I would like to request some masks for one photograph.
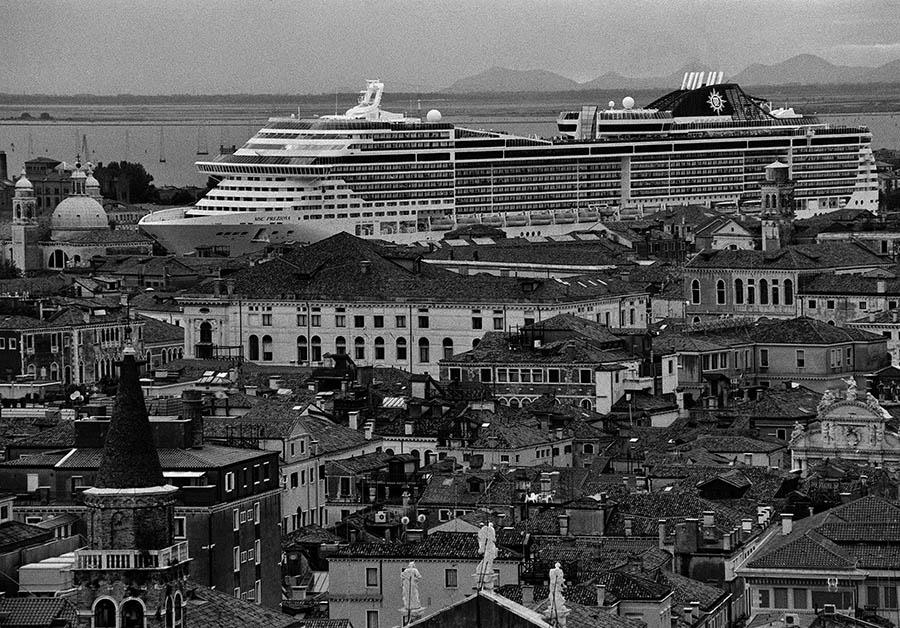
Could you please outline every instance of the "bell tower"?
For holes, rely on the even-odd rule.
[[[789,243],[795,217],[794,191],[795,187],[794,181],[789,178],[789,165],[776,161],[765,167],[765,180],[760,184],[761,200],[761,223],[762,251],[776,251]]]
[[[99,468],[93,486],[83,492],[88,536],[88,548],[75,551],[74,584],[79,589],[74,600],[81,616],[90,616],[92,627],[145,627],[147,618],[165,616],[165,626],[182,625],[183,586],[188,574],[189,561],[187,541],[174,542],[174,510],[177,487],[166,485],[139,382],[139,364],[130,343],[124,351],[120,367],[119,385]]]
[[[38,241],[39,237],[39,228],[36,216],[37,202],[32,184],[27,177],[23,168],[22,173],[16,182],[13,201],[13,220],[11,228],[12,250],[12,262],[23,272],[42,269],[42,256]]]

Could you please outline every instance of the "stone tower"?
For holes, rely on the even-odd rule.
[[[789,243],[793,222],[795,217],[794,192],[794,181],[789,178],[789,165],[776,161],[765,168],[765,180],[760,184],[761,198],[761,222],[762,250],[767,251],[775,251]]]
[[[21,176],[16,180],[13,202],[13,220],[11,229],[12,249],[12,261],[22,272],[42,269],[42,255],[39,245],[39,227],[36,216],[36,200],[32,183],[26,176],[23,168]]]
[[[166,626],[183,626],[183,586],[188,574],[189,559],[187,542],[174,543],[174,507],[177,488],[165,483],[139,381],[139,364],[129,344],[120,363],[119,386],[100,464],[93,487],[83,491],[89,548],[75,551],[74,582],[79,591],[73,600],[82,616],[91,616],[91,626],[143,627],[147,618],[164,617]]]

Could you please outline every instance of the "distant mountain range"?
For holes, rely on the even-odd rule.
[[[506,68],[494,67],[478,74],[458,80],[444,91],[460,93],[489,92],[550,92],[587,90],[656,89],[661,88],[670,90],[679,88],[685,72],[716,70],[697,63],[666,76],[643,78],[626,77],[614,72],[607,73],[585,82],[580,83],[547,70],[514,70]],[[793,85],[897,83],[900,78],[900,59],[875,67],[835,65],[815,55],[802,54],[773,65],[753,64],[735,75],[723,77],[725,81],[738,83],[745,86],[774,86]]]

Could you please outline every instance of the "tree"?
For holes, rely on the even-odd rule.
[[[99,164],[94,171],[94,176],[101,185],[101,191],[104,196],[128,203],[154,202],[158,197],[157,189],[152,184],[154,177],[147,172],[142,164],[131,162],[123,161],[119,162],[111,162],[107,165]]]
[[[15,265],[14,261],[10,259],[11,260],[6,260],[0,261],[0,279],[7,279],[18,278],[22,276],[21,270]]]

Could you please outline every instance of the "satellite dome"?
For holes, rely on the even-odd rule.
[[[631,109],[633,108],[635,103],[633,98],[629,96],[623,98],[622,103],[623,108],[626,109]]]
[[[608,105],[609,109],[614,109],[615,105],[615,102],[611,100],[611,101],[608,102]]]
[[[428,122],[435,123],[440,122],[442,118],[442,115],[439,110],[435,109],[431,109],[426,115],[426,119]]]

